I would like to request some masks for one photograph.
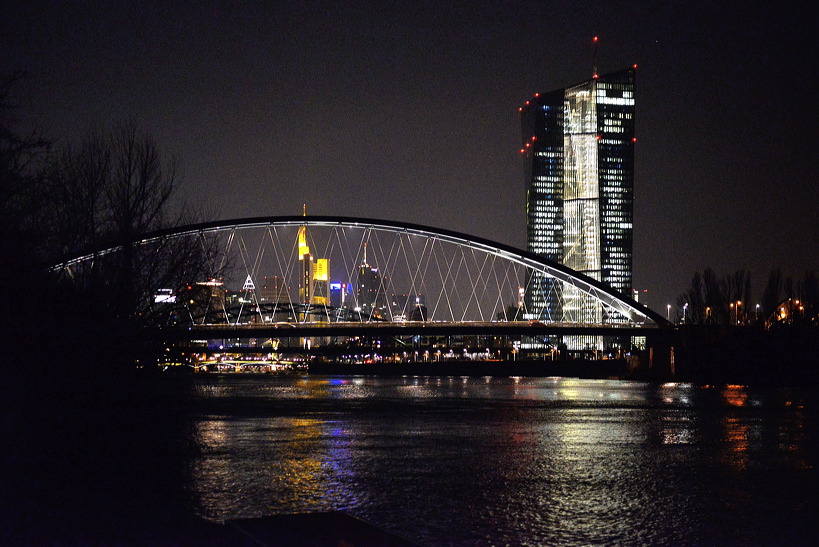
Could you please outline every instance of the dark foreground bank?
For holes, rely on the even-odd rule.
[[[126,545],[164,545],[208,547],[298,547],[302,546],[327,547],[347,546],[354,547],[410,547],[412,543],[342,511],[277,515],[228,521],[224,523],[215,523],[200,519],[181,520],[174,528],[159,530],[144,529],[115,537],[99,538],[101,544],[111,543]]]
[[[180,545],[189,545],[250,547],[259,546],[293,547],[309,545],[319,547],[355,546],[364,547],[372,546],[397,547],[412,546],[412,543],[342,511],[330,511],[313,513],[291,514],[228,521],[223,524],[215,524],[202,521],[197,525],[193,525],[176,539]]]

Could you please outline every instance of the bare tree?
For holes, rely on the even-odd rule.
[[[706,314],[705,309],[705,294],[703,282],[703,278],[699,272],[695,272],[689,289],[683,299],[682,305],[688,304],[685,319],[687,323],[699,324],[704,322]]]
[[[48,173],[49,189],[52,199],[48,209],[49,217],[46,222],[51,226],[47,243],[49,255],[58,257],[75,255],[100,244],[99,238],[105,233],[104,206],[103,197],[107,183],[110,159],[110,154],[99,134],[91,133],[76,151],[67,146],[57,152],[53,159]]]
[[[57,153],[49,171],[50,194],[56,197],[50,208],[51,236],[50,247],[55,256],[75,256],[106,247],[118,246],[119,250],[113,255],[76,266],[71,270],[71,286],[87,295],[101,313],[119,321],[153,323],[159,319],[160,308],[154,305],[152,297],[159,288],[175,289],[200,277],[219,273],[205,271],[213,251],[212,244],[202,238],[175,239],[166,237],[147,244],[140,241],[146,234],[194,222],[196,217],[191,208],[175,199],[179,182],[173,160],[164,160],[154,139],[129,122],[108,133],[91,132],[76,150],[66,147]]]
[[[742,269],[730,274],[720,280],[711,268],[707,266],[702,273],[695,272],[689,289],[678,297],[677,302],[681,309],[686,306],[686,321],[693,324],[708,323],[727,324],[732,321],[738,322],[737,309],[748,305],[751,295],[751,274]]]
[[[150,529],[189,502],[184,486],[195,444],[189,425],[170,388],[157,389],[156,376],[140,374],[134,362],[142,357],[154,357],[155,345],[138,340],[138,326],[154,319],[150,296],[156,287],[172,287],[196,277],[202,270],[207,250],[199,241],[161,240],[153,246],[131,244],[146,232],[191,220],[189,207],[172,203],[178,181],[174,170],[163,161],[153,141],[133,127],[115,133],[94,133],[79,146],[54,152],[42,139],[21,136],[6,119],[8,81],[0,83],[0,253],[1,257],[0,331],[12,343],[3,351],[0,399],[8,410],[0,422],[0,457],[4,463],[0,482],[11,501],[0,516],[0,530],[21,543],[61,542],[69,538],[78,543],[101,543],[97,525],[84,531],[85,516],[92,514],[118,531],[138,521],[138,527]],[[55,277],[43,266],[115,243],[131,252],[110,255],[111,260],[93,260]]]
[[[706,268],[703,273],[703,280],[705,293],[704,298],[706,309],[705,311],[707,323],[722,323],[727,321],[726,302],[720,284],[714,271],[710,268]]]
[[[12,88],[22,77],[22,73],[16,73],[0,78],[0,247],[4,261],[4,274],[15,274],[12,260],[33,259],[35,255],[34,248],[35,235],[41,232],[38,220],[44,203],[41,192],[43,185],[42,166],[49,152],[49,143],[36,135],[23,136],[13,129],[13,115],[14,107],[10,98]]]
[[[802,284],[800,295],[801,299],[814,308],[819,307],[819,279],[817,276],[815,271],[807,271]]]
[[[781,300],[781,296],[783,288],[782,270],[777,269],[770,272],[766,286],[763,292],[763,297],[762,301],[763,313],[767,316],[773,313]]]

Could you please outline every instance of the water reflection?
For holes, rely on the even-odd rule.
[[[746,405],[748,401],[747,387],[739,385],[728,385],[723,389],[722,394],[728,404],[732,406],[742,407]]]
[[[662,429],[660,434],[662,443],[666,445],[688,445],[696,443],[699,439],[697,432],[698,426],[696,417],[687,412],[675,410],[670,410],[661,414],[662,425]]]
[[[202,515],[221,521],[228,515],[239,517],[259,516],[279,511],[281,507],[289,507],[290,511],[329,510],[341,505],[355,504],[355,496],[344,487],[348,468],[344,463],[349,460],[348,435],[344,428],[337,424],[318,419],[298,417],[278,417],[274,418],[246,418],[242,420],[203,420],[200,424],[200,436],[205,453],[196,470],[196,480],[200,486]]]
[[[205,409],[198,425],[205,452],[197,467],[196,485],[204,515],[215,520],[278,513],[343,509],[422,544],[487,544],[620,543],[703,543],[740,542],[754,538],[771,503],[794,508],[812,485],[814,455],[808,448],[814,426],[811,403],[789,394],[764,395],[740,385],[710,390],[691,385],[546,378],[407,377],[399,378],[315,378],[230,381],[230,385],[210,387],[199,392]],[[224,398],[241,400],[241,406],[207,406]]]

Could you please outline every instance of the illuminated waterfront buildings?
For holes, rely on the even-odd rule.
[[[525,159],[527,190],[527,250],[603,282],[627,296],[631,293],[632,273],[634,147],[634,103],[635,69],[631,68],[594,78],[567,88],[536,95],[521,108],[523,141],[521,152]],[[526,317],[539,320],[599,323],[616,321],[593,299],[574,289],[546,277],[529,280],[525,300]]]

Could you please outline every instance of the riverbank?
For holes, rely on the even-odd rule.
[[[681,326],[677,331],[674,342],[674,378],[683,381],[704,384],[718,384],[723,383],[766,386],[775,385],[783,386],[816,385],[819,380],[819,328],[808,324],[779,327],[769,330],[756,326],[697,325]]]
[[[538,360],[528,359],[512,361],[455,360],[402,362],[344,363],[318,359],[309,362],[308,373],[321,375],[442,376],[485,376],[570,377],[588,379],[623,379],[688,382],[698,384],[731,384],[777,386],[816,385],[819,380],[819,330],[811,326],[768,330],[750,326],[692,325],[679,328],[667,346],[656,351],[641,351],[627,358],[613,359],[552,359]]]

